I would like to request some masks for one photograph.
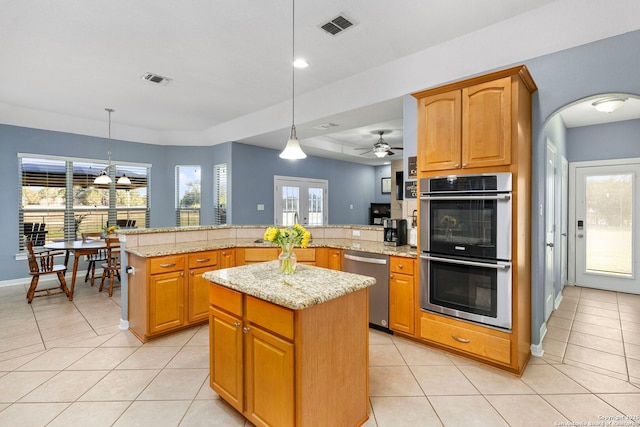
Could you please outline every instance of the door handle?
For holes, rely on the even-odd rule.
[[[545,245],[551,248],[555,247],[554,246],[554,243],[548,243]]]

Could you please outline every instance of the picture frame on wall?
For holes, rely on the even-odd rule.
[[[381,178],[381,193],[384,194],[390,194],[391,192],[391,178],[389,177],[385,177]]]

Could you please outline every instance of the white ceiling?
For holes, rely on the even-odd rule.
[[[23,0],[0,2],[0,123],[107,137],[107,107],[114,108],[112,130],[113,138],[148,143],[178,145],[213,145],[232,140],[278,149],[284,147],[291,123],[292,71],[292,0],[191,0],[183,3],[170,0],[113,0],[106,2],[67,0]],[[611,2],[576,0],[326,0],[320,1],[296,0],[295,30],[296,56],[304,56],[311,67],[295,72],[295,119],[302,147],[308,154],[373,164],[381,164],[373,155],[353,148],[373,146],[381,129],[392,131],[383,137],[392,146],[403,146],[402,98],[404,94],[533,57],[634,30],[640,26],[640,1],[626,0]],[[341,14],[357,24],[336,37],[326,34],[319,26]],[[172,78],[168,85],[156,85],[140,78],[147,71]],[[339,125],[325,130],[316,127],[328,122]]]

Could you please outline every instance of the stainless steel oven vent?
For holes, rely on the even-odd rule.
[[[353,26],[355,24],[345,17],[340,15],[326,23],[320,25],[320,29],[321,28],[328,33],[334,36]]]
[[[142,79],[153,83],[165,85],[169,83],[172,79],[171,78],[152,73],[147,72],[141,77]]]

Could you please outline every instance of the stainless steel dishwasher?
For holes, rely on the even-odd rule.
[[[371,327],[389,332],[389,257],[386,255],[350,250],[343,251],[343,271],[373,277],[376,279],[376,285],[369,287],[369,322]]]

